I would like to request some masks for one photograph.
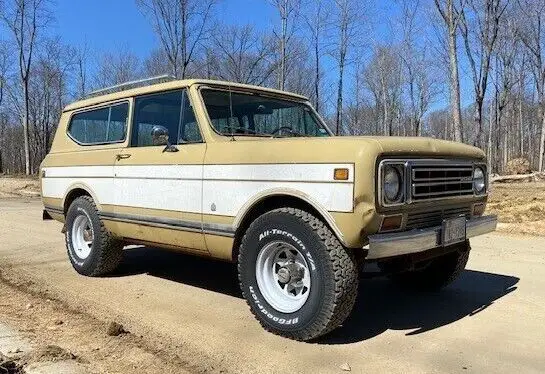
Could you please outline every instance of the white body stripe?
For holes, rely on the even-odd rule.
[[[65,177],[60,177],[53,178],[47,177],[42,179],[42,197],[58,198],[63,199],[69,191],[70,188],[76,184],[88,186],[93,190],[91,191],[98,200],[100,204],[113,204],[115,198],[113,189],[114,179],[113,177],[106,178],[72,177],[69,178]]]
[[[353,185],[346,183],[315,183],[293,182],[258,182],[248,181],[244,182],[236,181],[204,181],[203,192],[203,214],[217,214],[231,216],[236,216],[245,203],[254,196],[264,192],[282,188],[300,192],[317,202],[328,211],[348,212],[352,211],[353,191]],[[213,203],[216,207],[216,212],[211,209]]]
[[[198,180],[181,180],[159,179],[126,179],[116,178],[114,183],[116,192],[115,205],[127,206],[154,209],[169,210],[196,213],[201,213],[202,195],[202,182]]]
[[[353,164],[273,164],[269,165],[204,165],[204,179],[243,180],[278,181],[320,182],[339,183],[333,180],[334,168],[344,168],[349,169],[349,178],[347,182],[353,182],[354,173],[353,170]]]
[[[171,165],[60,167],[45,168],[46,177],[42,178],[42,193],[44,197],[64,198],[72,185],[79,183],[89,186],[100,204],[105,204],[209,214],[235,216],[240,210],[253,196],[280,189],[296,191],[315,201],[328,211],[351,212],[353,207],[353,180],[354,172],[352,164],[274,164],[270,165]],[[341,182],[333,180],[334,168],[349,168],[349,180]]]

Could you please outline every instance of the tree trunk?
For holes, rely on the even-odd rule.
[[[24,148],[25,167],[25,171],[26,175],[31,175],[30,159],[29,136],[29,125],[28,121],[29,115],[29,101],[28,84],[28,80],[25,79],[23,82],[24,109],[22,121],[23,128]]]
[[[454,141],[463,142],[462,131],[462,121],[460,97],[460,90],[459,77],[457,53],[456,30],[449,31],[449,50],[450,72],[450,90],[451,110],[453,119],[454,135]]]
[[[343,98],[343,84],[344,66],[344,62],[343,60],[340,64],[339,76],[338,89],[337,103],[336,126],[336,135],[339,135],[342,127],[342,120]]]
[[[319,112],[320,98],[319,99],[320,79],[320,64],[319,43],[319,39],[317,35],[315,41],[314,45],[315,61],[315,80],[314,84],[315,96],[315,108],[317,112]]]
[[[542,100],[542,104],[538,107],[540,108],[539,113],[541,117],[541,136],[539,139],[539,171],[543,171],[543,153],[545,145],[545,102],[544,104]]]
[[[475,101],[476,105],[475,112],[475,122],[477,129],[477,134],[474,145],[481,148],[483,144],[482,140],[483,118],[482,114],[483,108],[483,104],[484,98],[482,97],[478,97]]]
[[[285,78],[286,68],[286,49],[287,27],[287,16],[285,12],[287,12],[287,4],[284,4],[285,8],[284,7],[284,14],[282,16],[281,23],[282,33],[280,42],[281,56],[280,76],[279,79],[279,89],[284,91],[285,86],[285,82],[286,76]]]
[[[488,171],[491,172],[493,171],[492,166],[492,144],[493,122],[493,112],[495,105],[493,106],[491,102],[489,112],[489,129],[488,138],[487,155],[488,167]]]
[[[523,118],[523,102],[522,94],[519,101],[519,128],[520,144],[519,153],[520,151],[520,156],[523,157],[524,155],[524,139]]]
[[[380,68],[380,78],[382,95],[383,113],[383,135],[387,136],[392,134],[391,133],[391,129],[388,122],[389,122],[388,108],[386,88],[384,73],[384,70],[382,66]]]

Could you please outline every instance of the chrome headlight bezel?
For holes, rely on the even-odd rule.
[[[473,170],[472,178],[473,180],[473,189],[475,195],[486,195],[488,188],[488,181],[486,169],[486,165],[482,164],[475,164]]]
[[[381,206],[386,207],[395,206],[404,204],[405,200],[405,166],[403,162],[388,162],[384,163],[381,163],[379,170],[380,175],[379,191]],[[392,194],[386,191],[387,187],[386,186],[387,183],[392,183],[393,180],[397,185]]]

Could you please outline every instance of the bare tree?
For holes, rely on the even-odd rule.
[[[31,75],[31,69],[40,31],[46,26],[50,19],[49,13],[47,7],[47,0],[11,0],[8,5],[4,2],[0,3],[0,9],[4,9],[0,14],[0,18],[11,32],[17,48],[19,71],[19,75],[21,80],[23,100],[23,111],[21,116],[21,120],[23,129],[25,162],[25,173],[28,175],[32,173],[31,167],[30,146],[29,141],[30,137],[29,132],[29,87]]]
[[[476,134],[475,145],[482,147],[483,143],[482,135],[483,131],[483,105],[488,84],[489,74],[491,67],[491,60],[496,44],[501,25],[503,15],[509,3],[509,0],[469,0],[467,8],[461,8],[460,28],[464,42],[466,55],[468,59],[472,75],[474,93],[475,97],[475,111],[474,118],[476,129]]]
[[[142,9],[143,13],[150,18],[155,31],[160,40],[163,49],[170,64],[171,72],[175,77],[186,78],[188,74],[188,68],[195,57],[197,49],[200,45],[208,36],[213,7],[217,0],[136,0],[137,5]]]
[[[163,75],[168,74],[172,74],[171,69],[171,65],[167,56],[163,48],[159,47],[151,51],[147,58],[145,59],[144,64],[144,71],[146,76],[150,77]]]
[[[529,54],[529,62],[531,66],[533,76],[538,97],[538,116],[541,121],[541,131],[539,145],[539,158],[538,167],[540,171],[544,171],[545,131],[545,35],[545,3],[540,1],[524,0],[519,0],[519,7],[523,16],[519,21],[519,35]]]
[[[324,0],[317,0],[312,3],[312,7],[307,16],[305,16],[305,22],[307,26],[314,60],[314,91],[313,95],[314,97],[314,105],[317,111],[320,111],[321,99],[321,82],[322,78],[321,61],[323,54],[323,40],[326,29],[326,24],[327,20]]]
[[[123,48],[114,53],[110,52],[105,54],[100,58],[97,72],[95,78],[95,86],[102,88],[130,81],[139,78],[141,74],[140,63],[139,58],[127,49]]]
[[[421,5],[420,0],[401,0],[401,11],[400,27],[403,33],[399,56],[402,63],[402,72],[405,95],[404,99],[408,101],[410,113],[408,112],[410,133],[416,136],[422,136],[422,120],[434,98],[439,93],[438,83],[434,76],[434,70],[433,66],[430,62],[427,44],[419,45],[419,40],[425,40],[425,39],[419,24],[423,23],[419,17]]]
[[[2,107],[2,103],[4,98],[4,93],[7,83],[7,77],[10,63],[9,58],[10,54],[9,49],[6,43],[0,42],[0,108]]]
[[[217,65],[215,75],[221,79],[250,84],[262,85],[266,83],[274,72],[276,65],[274,61],[274,46],[271,39],[258,34],[252,25],[246,25],[244,26],[223,26],[217,29],[213,36],[214,44],[213,44]]]
[[[270,2],[277,10],[279,14],[281,23],[280,32],[275,34],[278,40],[280,56],[279,58],[278,87],[280,90],[284,90],[287,73],[287,61],[288,57],[287,54],[288,44],[294,32],[295,19],[298,17],[298,11],[301,5],[301,0],[270,0]]]
[[[399,112],[400,107],[401,85],[401,67],[398,50],[390,46],[379,46],[375,50],[370,62],[364,71],[366,87],[372,92],[382,126],[381,133],[387,136],[394,135],[394,121]]]
[[[4,99],[4,92],[6,88],[7,82],[7,77],[9,66],[9,49],[5,43],[0,42],[0,174],[4,173],[3,160],[3,155],[4,147],[2,146],[4,143],[4,134],[7,126],[7,122],[4,113],[2,112],[3,106],[2,106]]]
[[[364,6],[361,2],[354,0],[334,0],[336,10],[334,16],[330,17],[334,20],[335,38],[336,40],[334,44],[335,48],[333,55],[338,65],[337,101],[336,104],[336,121],[335,119],[336,128],[335,132],[338,136],[343,129],[343,100],[344,80],[345,70],[349,62],[349,58],[359,33],[358,26]]]
[[[88,76],[88,62],[89,48],[85,42],[81,47],[76,50],[74,56],[76,67],[76,90],[74,96],[79,99],[84,97],[87,94],[89,81]]]
[[[446,29],[448,49],[449,61],[450,95],[450,102],[454,131],[454,139],[457,141],[463,141],[462,130],[462,120],[460,94],[460,87],[457,42],[457,32],[461,19],[461,12],[455,7],[454,0],[434,0],[436,7],[444,23]],[[466,0],[461,0],[463,5]]]

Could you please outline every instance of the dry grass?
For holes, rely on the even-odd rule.
[[[515,233],[541,235],[545,236],[545,182],[530,182],[528,183],[516,183],[494,184],[492,185],[487,208],[487,213],[492,214],[497,214],[499,219],[500,224],[497,230]]]
[[[40,195],[40,186],[39,181],[37,176],[0,176],[0,197],[15,197],[19,196],[32,197],[36,197]]]

